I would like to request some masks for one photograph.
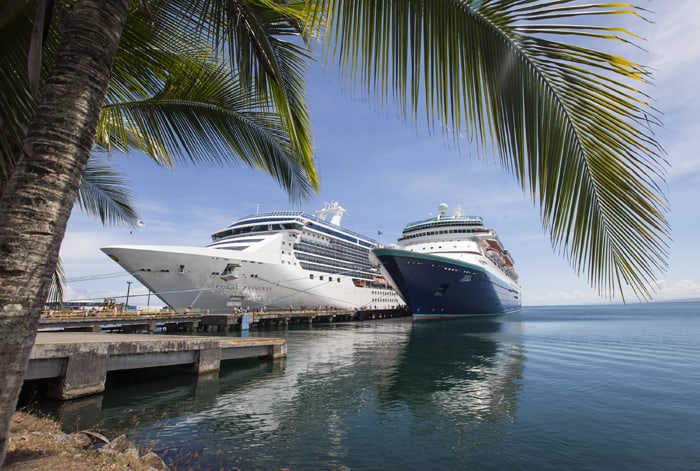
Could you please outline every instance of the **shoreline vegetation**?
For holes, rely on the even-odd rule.
[[[3,467],[4,471],[51,470],[69,469],[73,471],[120,470],[150,471],[155,470],[167,471],[169,469],[158,455],[149,450],[139,450],[122,435],[110,440],[97,432],[88,430],[68,434],[62,431],[59,424],[54,420],[31,413],[16,411],[13,415],[7,456]]]

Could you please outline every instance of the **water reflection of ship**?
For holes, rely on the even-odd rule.
[[[519,324],[479,319],[471,319],[446,323],[414,323],[410,337],[390,387],[385,392],[384,401],[405,403],[414,410],[421,408],[428,410],[435,408],[437,413],[451,416],[456,420],[496,420],[515,416],[518,391],[524,363],[524,348],[520,343],[512,342],[508,330]]]

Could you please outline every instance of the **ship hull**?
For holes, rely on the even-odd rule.
[[[382,273],[403,298],[411,310],[414,320],[427,320],[501,315],[517,311],[521,308],[520,287],[504,277],[499,277],[478,264],[431,254],[417,253],[401,249],[374,249],[371,253]]]

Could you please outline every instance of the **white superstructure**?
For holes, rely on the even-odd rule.
[[[448,205],[443,203],[438,206],[438,213],[436,217],[423,220],[407,225],[396,245],[412,252],[438,255],[449,259],[476,264],[491,272],[494,276],[505,279],[515,287],[518,281],[518,276],[514,268],[514,260],[509,251],[505,250],[495,231],[484,226],[481,216],[469,216],[464,214],[461,207],[457,207],[452,215],[447,215]]]
[[[173,309],[197,308],[214,313],[227,313],[242,309],[379,309],[394,308],[403,302],[369,262],[368,251],[377,245],[375,241],[339,226],[344,210],[338,203],[332,202],[314,216],[300,211],[273,212],[245,217],[214,233],[210,244],[205,247],[138,245],[109,246],[101,249]]]

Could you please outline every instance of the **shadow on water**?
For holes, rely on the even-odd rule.
[[[32,409],[46,413],[58,420],[63,430],[70,432],[78,430],[95,428],[107,431],[111,434],[118,434],[162,420],[198,412],[212,407],[219,395],[231,389],[248,385],[261,377],[272,378],[283,374],[284,359],[272,362],[253,360],[239,360],[223,363],[219,374],[197,376],[182,374],[179,368],[152,368],[144,370],[117,372],[108,374],[106,390],[101,394],[69,401],[42,401],[28,406]]]

